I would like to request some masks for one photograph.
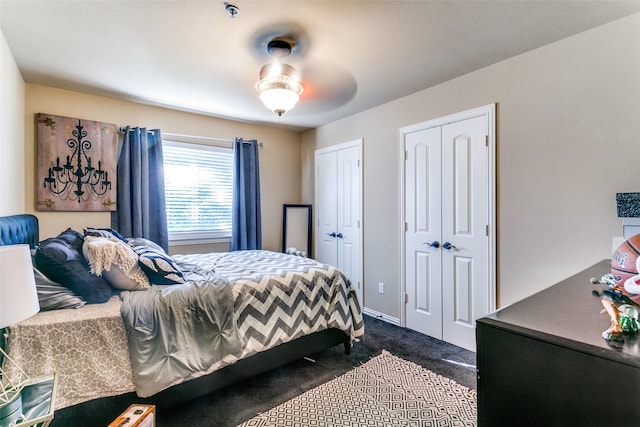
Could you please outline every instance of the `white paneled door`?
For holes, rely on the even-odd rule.
[[[442,335],[442,278],[441,195],[441,127],[435,127],[405,134],[406,165],[405,170],[405,214],[406,218],[405,249],[407,255],[405,262],[407,299],[406,318],[407,327],[440,339]]]
[[[359,300],[363,305],[362,284],[362,238],[361,229],[362,225],[361,146],[361,140],[354,141],[325,149],[317,150],[315,154],[316,174],[316,212],[315,257],[318,261],[336,266],[342,270],[351,281],[358,295]]]
[[[337,266],[338,262],[338,256],[336,234],[338,229],[337,190],[337,151],[330,151],[326,152],[317,152],[315,157],[316,177],[316,191],[315,214],[316,218],[315,249],[315,258],[321,262],[328,264]]]
[[[407,327],[471,350],[475,350],[475,320],[489,313],[494,305],[493,272],[491,265],[492,199],[491,183],[488,115],[484,114],[447,123],[430,122],[401,130],[405,154],[404,177],[404,258],[405,318]]]

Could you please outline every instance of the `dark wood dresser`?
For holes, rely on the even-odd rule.
[[[476,334],[477,343],[478,397],[478,427],[523,426],[547,427],[552,426],[640,426],[640,343],[637,337],[627,337],[624,344],[608,343],[600,334],[610,326],[610,320],[606,314],[599,314],[602,308],[600,297],[592,295],[592,291],[605,289],[605,285],[592,285],[589,278],[599,278],[610,271],[610,260],[604,260],[591,267],[545,290],[477,321]]]

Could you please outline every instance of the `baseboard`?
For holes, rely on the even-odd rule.
[[[399,319],[387,315],[365,307],[363,310],[363,314],[382,320],[395,325],[397,326],[401,326],[400,321]]]

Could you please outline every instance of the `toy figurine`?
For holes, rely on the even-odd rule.
[[[619,317],[621,327],[623,332],[633,333],[637,333],[639,328],[638,321],[639,312],[636,307],[628,304],[625,304],[618,307]]]
[[[602,337],[608,341],[624,341],[624,334],[633,334],[637,333],[639,328],[638,323],[639,311],[636,305],[636,300],[637,295],[628,291],[631,290],[637,290],[633,286],[640,286],[640,275],[633,276],[624,281],[623,289],[619,286],[614,275],[610,274],[604,274],[601,279],[591,279],[591,284],[605,284],[608,288],[602,291],[603,297],[601,301],[604,308],[600,313],[607,313],[611,320],[611,324],[609,328],[602,332]],[[640,259],[639,257],[637,263],[640,269]],[[630,282],[632,286],[628,286],[626,282]]]
[[[602,313],[606,312],[609,316],[611,320],[611,325],[609,328],[602,332],[602,336],[605,340],[610,341],[618,341],[623,340],[622,333],[622,329],[620,319],[620,313],[614,302],[611,299],[603,298],[601,301],[604,308],[601,312]]]

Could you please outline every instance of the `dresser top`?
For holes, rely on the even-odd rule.
[[[625,335],[625,344],[605,341],[601,335],[610,325],[609,315],[599,313],[603,308],[600,297],[592,294],[594,290],[601,291],[606,289],[606,285],[593,285],[590,281],[591,277],[599,279],[602,275],[610,272],[610,260],[603,260],[579,273],[521,301],[506,307],[477,321],[481,325],[496,327],[572,349],[634,366],[640,367],[640,341],[636,335]]]

